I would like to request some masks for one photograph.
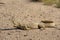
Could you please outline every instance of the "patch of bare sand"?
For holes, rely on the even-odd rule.
[[[14,28],[13,25],[13,23],[11,21],[12,16],[15,17],[13,18],[19,22],[25,22],[23,23],[30,22],[40,22],[42,20],[46,19],[53,20],[57,25],[58,28],[60,25],[60,9],[55,8],[51,6],[47,6],[40,4],[42,3],[36,2],[30,2],[26,0],[2,0],[0,1],[6,4],[0,6],[0,28]],[[30,30],[4,30],[2,31],[1,29],[0,34],[0,40],[60,40],[60,30],[54,29],[47,29],[42,31],[38,29],[34,29]]]

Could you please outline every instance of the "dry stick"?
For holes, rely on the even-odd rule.
[[[4,5],[5,3],[0,2],[0,6]]]

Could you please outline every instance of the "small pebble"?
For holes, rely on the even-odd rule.
[[[48,33],[45,33],[46,36]]]
[[[33,39],[28,39],[31,40]]]
[[[59,37],[59,35],[56,36]]]
[[[23,35],[26,37],[28,35]]]
[[[11,35],[9,32],[8,35]]]

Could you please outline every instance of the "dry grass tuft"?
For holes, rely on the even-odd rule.
[[[42,0],[42,2],[46,5],[51,5],[55,3],[57,1],[55,0]]]

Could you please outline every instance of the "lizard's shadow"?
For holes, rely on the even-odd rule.
[[[21,30],[23,29],[16,27],[18,28],[3,28],[5,29],[0,28],[0,30]]]

